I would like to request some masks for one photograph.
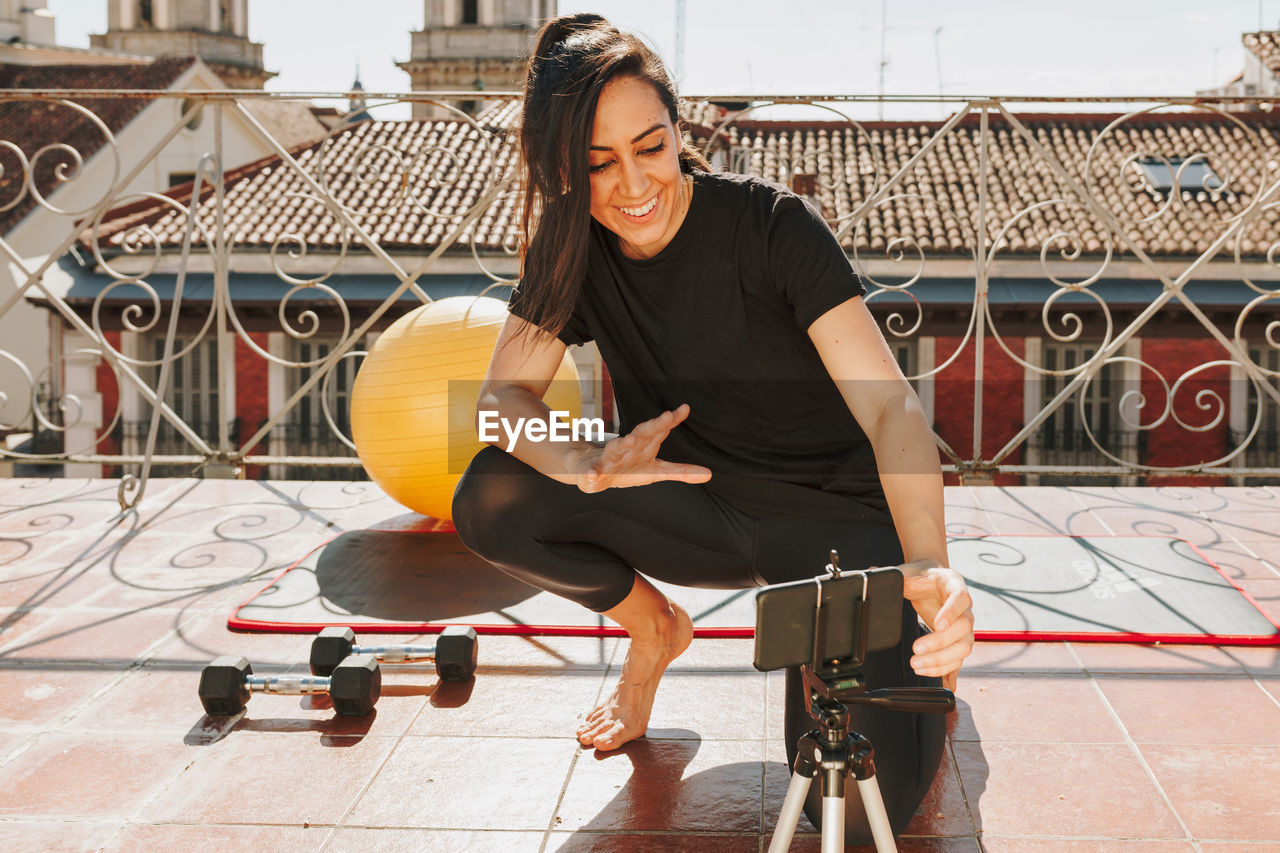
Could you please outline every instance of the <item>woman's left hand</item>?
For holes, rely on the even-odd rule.
[[[962,577],[950,568],[930,568],[920,572],[906,574],[904,578],[904,597],[909,600],[931,632],[917,639],[913,645],[912,668],[918,675],[941,677],[945,688],[955,690],[961,661],[970,654],[974,643],[972,601]]]

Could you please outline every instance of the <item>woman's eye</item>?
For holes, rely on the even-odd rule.
[[[589,165],[589,172],[592,174],[597,174],[603,172],[613,164],[613,161],[606,161],[604,163]]]
[[[639,153],[645,156],[653,156],[662,152],[665,148],[665,141],[659,143],[655,146],[650,148],[641,150]]]

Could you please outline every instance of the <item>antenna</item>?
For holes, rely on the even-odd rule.
[[[684,80],[685,33],[686,27],[686,5],[685,0],[676,0],[675,9],[676,14],[675,27],[675,60],[677,81],[682,84]]]
[[[885,72],[888,62],[886,55],[887,9],[887,0],[882,0],[879,78],[879,120],[884,119]]]

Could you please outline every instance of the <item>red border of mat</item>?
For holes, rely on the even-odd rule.
[[[1164,538],[1185,542],[1277,630],[1272,636],[1250,635],[1154,634],[1131,632],[1095,632],[975,631],[976,641],[1071,642],[1251,646],[1280,646],[1280,625],[1263,611],[1254,598],[1224,573],[1219,565],[1188,540],[1173,536],[1144,538]],[[274,577],[271,581],[237,606],[227,621],[227,627],[232,631],[306,634],[317,633],[327,627],[352,627],[369,634],[439,633],[452,623],[350,623],[346,622],[284,623],[238,619],[236,614],[309,556],[342,534],[336,534],[309,551]],[[535,636],[626,637],[626,632],[619,627],[569,625],[529,625],[472,625],[478,634]],[[754,638],[754,627],[694,627],[694,638]],[[1010,534],[1022,537],[1036,536],[1064,538],[1131,538],[1118,536],[1060,536],[1056,534]],[[436,524],[433,532],[452,532],[452,526]],[[987,534],[964,539],[984,539],[1003,534]]]

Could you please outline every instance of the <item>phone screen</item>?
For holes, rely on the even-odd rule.
[[[760,672],[805,664],[812,662],[819,580],[826,620],[825,647],[822,651],[822,659],[849,658],[855,654],[860,612],[867,631],[867,652],[895,647],[901,640],[903,578],[899,570],[893,567],[843,573],[837,578],[827,576],[768,587],[758,592],[754,665]],[[864,578],[867,592],[865,605],[859,606],[864,591]]]

